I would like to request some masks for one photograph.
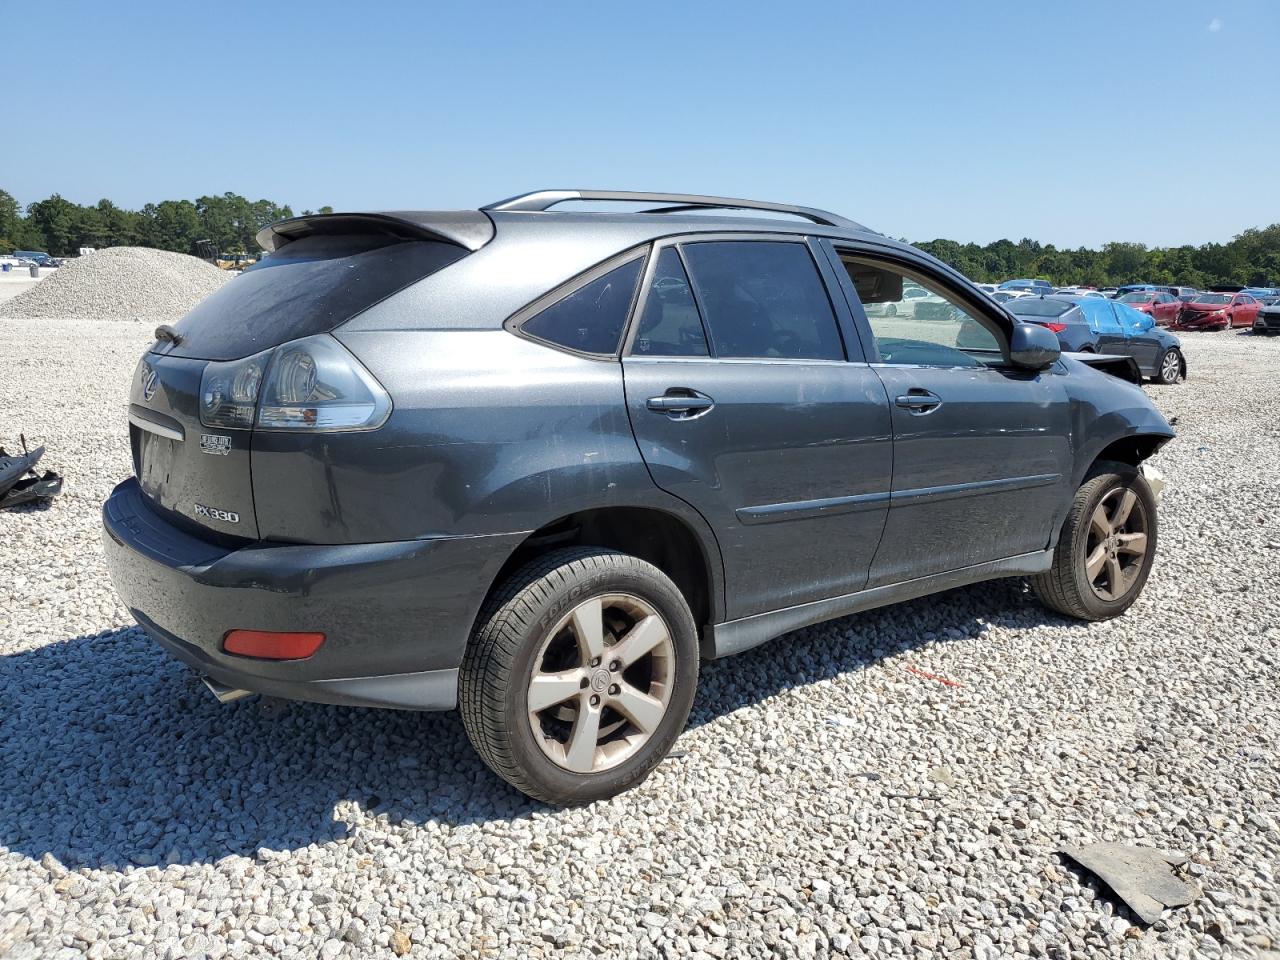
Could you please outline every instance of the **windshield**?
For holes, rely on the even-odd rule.
[[[1225,304],[1231,302],[1231,295],[1227,294],[1207,294],[1196,297],[1192,302],[1194,303],[1213,304]]]
[[[1067,301],[1032,298],[1019,298],[1009,302],[1007,306],[1010,311],[1019,316],[1044,317],[1056,317],[1062,315],[1075,305]]]
[[[1126,294],[1119,298],[1119,302],[1128,303],[1141,303],[1150,302],[1155,299],[1155,294],[1151,292],[1135,292]]]

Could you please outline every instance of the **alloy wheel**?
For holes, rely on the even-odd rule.
[[[1163,359],[1161,372],[1162,380],[1166,383],[1173,383],[1177,380],[1180,369],[1180,359],[1176,351],[1168,350]]]
[[[1137,582],[1148,548],[1148,522],[1145,509],[1137,493],[1128,487],[1117,486],[1104,496],[1091,515],[1084,560],[1086,577],[1096,595],[1107,602],[1121,599]]]
[[[535,656],[526,695],[527,713],[535,741],[549,759],[564,769],[580,774],[595,773],[616,766],[635,754],[653,736],[666,714],[675,678],[675,646],[667,623],[652,605],[638,597],[623,593],[588,598],[573,607],[550,632]]]

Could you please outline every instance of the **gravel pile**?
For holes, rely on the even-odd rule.
[[[150,332],[143,325],[55,321],[0,325],[0,441],[23,428],[66,472],[66,493],[47,508],[0,515],[0,705],[0,955],[8,957],[481,957],[1180,957],[1267,956],[1280,947],[1280,782],[1274,750],[1280,739],[1280,425],[1279,342],[1221,333],[1185,337],[1192,381],[1150,391],[1182,434],[1157,460],[1168,479],[1157,564],[1143,599],[1121,620],[1089,627],[1047,614],[1017,581],[1000,581],[818,626],[705,669],[690,727],[647,783],[616,800],[573,811],[542,808],[509,790],[471,753],[456,715],[418,715],[311,705],[217,704],[190,674],[146,639],[117,604],[100,561],[98,503],[128,470],[125,385]],[[1186,854],[1199,899],[1147,928],[1055,853],[1063,843],[1143,843]]]
[[[137,319],[165,322],[175,321],[228,280],[228,274],[205,261],[183,254],[145,248],[114,247],[69,260],[64,266],[23,294],[0,304],[0,316],[18,318]]]

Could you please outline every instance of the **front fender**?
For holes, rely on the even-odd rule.
[[[1079,362],[1064,358],[1063,362],[1068,365],[1067,391],[1071,406],[1071,424],[1073,447],[1075,452],[1074,487],[1079,486],[1088,470],[1104,450],[1124,439],[1142,437],[1150,447],[1148,455],[1176,436],[1175,432],[1141,387],[1092,369]]]

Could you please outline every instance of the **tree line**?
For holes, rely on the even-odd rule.
[[[12,195],[0,188],[0,254],[18,250],[43,251],[58,257],[76,254],[80,247],[141,246],[195,254],[197,242],[208,241],[222,254],[251,253],[258,251],[254,235],[265,225],[294,215],[292,208],[266,199],[253,201],[232,192],[193,200],[171,200],[146,204],[140,211],[124,210],[105,198],[94,205],[78,205],[57,194],[28,205],[24,211]],[[333,212],[328,206],[315,212]]]
[[[1112,286],[1137,282],[1204,287],[1221,282],[1258,286],[1280,286],[1280,223],[1260,229],[1249,228],[1226,243],[1151,248],[1139,243],[1112,242],[1097,248],[1062,249],[1025,238],[1015,243],[1006,239],[983,245],[938,239],[916,244],[977,282],[992,282],[1015,277],[1043,278],[1057,285]],[[56,194],[22,208],[12,195],[0,188],[0,254],[16,249],[45,251],[55,256],[74,255],[80,247],[145,246],[186,253],[196,253],[196,243],[207,240],[223,254],[256,253],[255,233],[266,224],[295,215],[291,207],[266,200],[251,201],[234,193],[146,204],[140,211],[124,210],[105,198],[92,206],[80,206]],[[326,206],[315,212],[333,212]]]

